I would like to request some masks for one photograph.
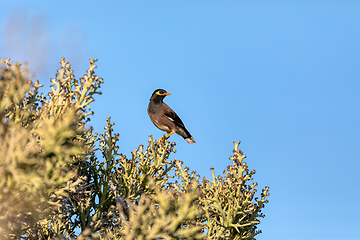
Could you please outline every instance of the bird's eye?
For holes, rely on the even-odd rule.
[[[164,91],[157,91],[156,94],[159,95],[164,95]]]

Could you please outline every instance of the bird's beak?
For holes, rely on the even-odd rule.
[[[171,93],[167,92],[163,95],[171,95]]]

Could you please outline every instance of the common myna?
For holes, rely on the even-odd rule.
[[[174,133],[176,133],[183,137],[189,144],[196,142],[189,132],[188,132],[179,116],[166,104],[162,101],[166,96],[171,94],[162,89],[158,89],[153,92],[148,107],[148,113],[151,120],[157,128],[168,133],[165,138],[167,138]]]

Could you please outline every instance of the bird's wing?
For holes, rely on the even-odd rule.
[[[164,103],[164,116],[171,120],[173,122],[178,126],[183,127],[185,127],[182,121],[179,117],[169,106]]]

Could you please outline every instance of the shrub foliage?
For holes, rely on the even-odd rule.
[[[150,136],[147,146],[141,145],[128,157],[118,152],[118,134],[113,131],[113,124],[108,117],[104,133],[96,133],[88,124],[91,113],[90,105],[103,82],[94,72],[96,59],[90,59],[90,66],[85,75],[76,79],[69,63],[63,58],[47,95],[40,92],[41,84],[30,80],[26,68],[17,63],[12,65],[8,59],[0,62],[0,190],[0,239],[253,239],[259,232],[257,226],[264,215],[260,212],[267,202],[268,188],[263,189],[259,197],[255,197],[257,183],[252,181],[255,170],[250,171],[244,160],[246,156],[239,150],[239,143],[234,143],[233,155],[230,159],[232,163],[224,172],[223,176],[215,176],[212,168],[212,179],[202,178],[183,166],[183,162],[170,157],[174,152],[175,143],[171,143],[163,138],[156,140]]]

